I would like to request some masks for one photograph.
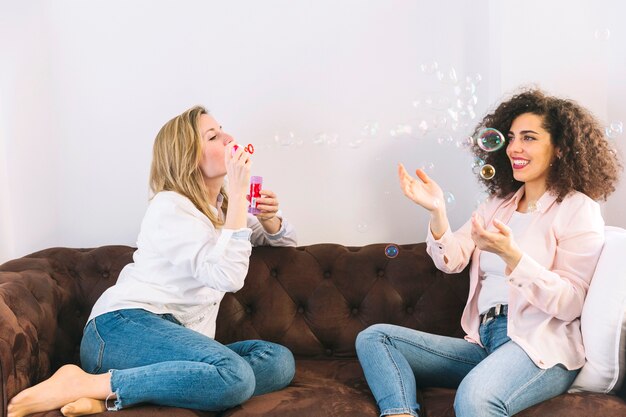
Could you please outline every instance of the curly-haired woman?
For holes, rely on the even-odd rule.
[[[242,147],[235,149],[235,141],[203,107],[196,106],[169,121],[162,127],[154,142],[150,184],[154,194],[142,223],[133,262],[122,270],[116,284],[103,293],[94,306],[84,331],[80,353],[83,370],[73,365],[64,365],[49,379],[16,395],[8,404],[8,417],[19,417],[41,411],[60,409],[67,417],[125,408],[142,403],[207,410],[220,410],[240,404],[252,396],[280,389],[289,384],[296,372],[292,353],[283,346],[259,340],[250,340],[223,345],[213,339],[219,306],[225,292],[235,292],[243,286],[248,269],[251,245],[296,246],[294,228],[277,215],[278,201],[273,191],[261,190],[262,197],[257,200],[260,213],[254,216],[247,214],[247,194],[250,178],[250,159]]]
[[[475,146],[474,153],[496,168],[496,176],[484,182],[491,196],[458,231],[451,232],[441,188],[421,170],[416,171],[417,178],[410,176],[403,166],[399,166],[400,182],[404,195],[430,212],[427,251],[439,269],[448,273],[460,272],[470,263],[470,291],[460,323],[467,336],[463,339],[441,336],[387,324],[373,325],[359,334],[356,344],[358,356],[383,416],[418,416],[420,408],[416,399],[416,386],[458,387],[454,405],[457,417],[508,416],[567,391],[585,361],[579,319],[585,298],[604,240],[604,225],[597,199],[606,199],[614,190],[621,166],[594,117],[575,102],[549,96],[538,90],[526,90],[501,104],[478,125],[475,133],[486,127],[498,129],[509,137],[506,149],[488,153]]]

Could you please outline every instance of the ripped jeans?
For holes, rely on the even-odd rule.
[[[290,383],[295,373],[294,357],[287,348],[270,342],[252,340],[223,345],[213,339],[184,327],[170,314],[159,315],[140,309],[127,309],[106,313],[91,320],[84,329],[80,352],[82,368],[92,374],[111,372],[111,392],[115,393],[117,398],[106,403],[108,410],[116,410],[141,403],[145,403],[210,411],[222,410],[241,404],[252,396],[282,389]]]

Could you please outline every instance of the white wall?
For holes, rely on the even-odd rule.
[[[107,244],[134,244],[148,196],[147,179],[154,136],[163,123],[194,104],[204,104],[239,142],[255,144],[253,174],[264,176],[265,185],[278,193],[285,214],[298,228],[301,244],[332,242],[354,245],[382,242],[410,243],[424,240],[428,216],[401,196],[395,176],[398,161],[410,168],[432,164],[431,175],[456,198],[449,211],[453,227],[458,227],[468,217],[480,195],[466,150],[454,146],[493,102],[521,83],[536,82],[550,91],[578,99],[602,117],[624,120],[624,96],[611,93],[615,83],[622,84],[617,66],[623,66],[624,40],[614,33],[610,48],[595,41],[593,31],[581,33],[581,26],[596,28],[606,21],[589,21],[591,15],[604,16],[585,1],[526,2],[408,1],[403,0],[281,1],[122,1],[41,0],[0,4],[2,64],[0,68],[0,133],[6,134],[7,178],[0,214],[3,241],[10,242],[0,254],[0,261],[52,246],[92,247]],[[447,110],[459,98],[468,101],[466,76],[473,78],[483,76],[476,90],[475,118],[459,116],[469,126],[453,126]],[[417,138],[394,137],[389,133],[399,125],[410,125],[414,128],[424,119],[430,128]],[[612,223],[626,225],[613,208],[625,200],[622,192],[620,201],[610,200],[605,211]],[[338,134],[338,145],[315,144],[319,133]],[[435,72],[423,72],[420,65],[436,61],[444,80],[439,81]],[[366,124],[379,124],[377,133],[364,138],[361,131]],[[565,42],[567,53],[551,54],[552,45]],[[453,67],[459,81],[455,85],[449,77]],[[571,11],[571,17],[561,19],[564,10]]]
[[[584,1],[553,0],[548,2],[540,0],[510,0],[505,2],[490,0],[494,26],[491,38],[500,40],[498,46],[499,84],[491,90],[495,93],[513,91],[517,86],[531,83],[537,85],[551,93],[576,100],[588,108],[607,126],[614,121],[626,122],[626,84],[623,79],[626,72],[626,32],[623,26],[623,18],[626,14],[626,3],[608,0]],[[622,179],[608,201],[602,204],[606,224],[626,227],[626,180]],[[626,154],[626,133],[610,140],[623,158]]]
[[[57,213],[61,206],[62,196],[59,192],[58,167],[63,161],[57,149],[63,141],[56,128],[54,105],[50,92],[55,86],[55,81],[50,75],[50,62],[47,25],[48,21],[40,2],[13,2],[10,6],[6,3],[0,3],[0,49],[2,56],[0,68],[0,166],[0,221],[1,261],[64,242],[64,234],[59,225]]]
[[[6,148],[6,135],[4,131],[4,121],[0,118],[0,232],[0,261],[10,258],[13,252],[13,243],[14,239],[12,231],[12,217],[9,211],[8,188]],[[3,103],[0,102],[0,115],[4,114],[3,109]],[[0,97],[4,96],[0,90]]]

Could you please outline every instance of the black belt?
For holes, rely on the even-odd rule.
[[[486,313],[480,315],[480,324],[484,324],[497,317],[502,316],[506,316],[508,312],[508,304],[496,304],[495,306],[490,308]]]

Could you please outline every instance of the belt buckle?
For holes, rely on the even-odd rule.
[[[496,304],[494,313],[494,317],[496,317],[500,315],[502,308],[502,304]]]
[[[480,319],[481,325],[483,325],[485,324],[493,318],[489,315],[489,311],[481,316],[481,321]]]

